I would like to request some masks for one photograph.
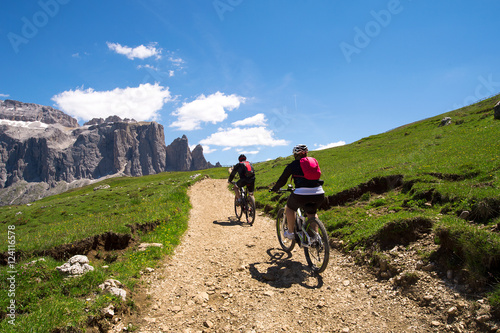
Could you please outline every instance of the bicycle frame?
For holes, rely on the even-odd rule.
[[[244,187],[240,187],[235,183],[237,182],[232,182],[233,185],[237,187],[240,193],[240,198],[241,212],[239,213],[235,202],[235,212],[238,219],[239,221],[243,213],[245,213],[245,217],[247,221],[248,224],[253,225],[255,218],[255,204],[252,198],[248,199],[248,195],[247,192]]]
[[[326,269],[329,259],[329,242],[327,232],[322,222],[318,218],[310,219],[306,219],[302,214],[302,210],[298,208],[296,215],[295,222],[294,239],[289,239],[284,237],[284,232],[288,230],[285,207],[279,209],[276,222],[276,229],[279,243],[284,251],[291,253],[296,243],[303,249],[308,265],[312,268],[315,273],[321,273]],[[287,190],[279,190],[280,193],[287,192],[293,192],[293,188],[290,184]],[[314,231],[310,226],[315,225]]]

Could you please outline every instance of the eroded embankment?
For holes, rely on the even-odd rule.
[[[324,202],[320,209],[325,210],[335,206],[341,206],[360,199],[365,193],[383,194],[403,185],[403,175],[390,175],[392,176],[378,177],[374,178],[367,182],[359,185],[350,189],[345,190],[336,194],[326,197]],[[269,205],[263,205],[256,202],[257,208],[263,209],[266,214],[276,210],[276,207]],[[285,202],[286,198],[282,196],[276,196],[270,200],[272,200],[281,204]],[[256,189],[267,189],[267,187],[260,187]]]
[[[59,245],[50,249],[30,251],[16,251],[16,261],[32,257],[48,256],[58,260],[65,260],[75,255],[88,255],[94,252],[107,252],[124,250],[136,243],[136,237],[139,233],[152,231],[160,224],[166,221],[155,221],[141,224],[139,223],[132,225],[126,225],[130,229],[130,233],[116,233],[111,231],[98,235],[88,237],[71,243]],[[7,265],[8,253],[0,253],[0,265]]]

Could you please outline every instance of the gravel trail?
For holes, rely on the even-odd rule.
[[[275,230],[274,220],[259,213],[252,228],[236,220],[233,207],[233,194],[228,189],[226,180],[205,179],[192,186],[189,191],[192,207],[188,229],[174,255],[167,259],[163,267],[145,276],[151,305],[143,311],[142,323],[137,332],[361,332],[442,332],[444,327],[433,327],[433,315],[409,299],[398,294],[388,282],[377,282],[374,277],[355,264],[351,258],[332,249],[329,267],[319,276],[313,276],[308,268],[302,249],[296,248],[290,256],[280,249]]]

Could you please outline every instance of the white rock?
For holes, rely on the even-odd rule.
[[[122,298],[122,300],[126,300],[126,291],[124,289],[113,287],[112,287],[107,290],[107,291],[113,295],[115,295]]]
[[[144,251],[149,247],[158,247],[163,248],[163,244],[159,243],[141,243],[138,247],[138,251]]]
[[[78,276],[94,270],[92,266],[88,264],[89,260],[87,256],[81,255],[77,255],[70,258],[67,262],[60,266],[55,268],[62,273],[67,274],[71,276]]]

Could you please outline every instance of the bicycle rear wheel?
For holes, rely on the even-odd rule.
[[[234,206],[236,217],[238,220],[239,222],[243,212],[243,202],[240,204],[239,205],[235,196],[234,202]]]
[[[309,218],[304,228],[310,236],[316,234],[311,227],[311,222],[315,221],[318,226],[318,233],[319,237],[316,242],[315,242],[308,247],[304,247],[304,251],[306,259],[308,264],[312,269],[316,273],[320,273],[324,271],[328,265],[330,252],[328,236],[325,228],[322,222],[318,219],[313,220]]]
[[[256,212],[255,207],[255,200],[252,196],[248,196],[246,202],[245,209],[246,207],[245,211],[247,223],[251,224],[252,226],[255,220],[255,216]]]
[[[281,208],[278,212],[276,220],[276,227],[277,235],[280,245],[284,251],[288,252],[292,251],[295,245],[295,240],[291,240],[285,237],[284,235],[284,231],[289,229],[288,228],[287,222],[286,220],[285,209]]]

